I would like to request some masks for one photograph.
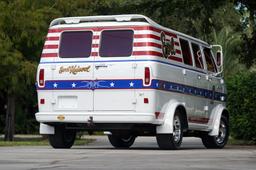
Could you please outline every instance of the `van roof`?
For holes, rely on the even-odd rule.
[[[205,45],[209,46],[210,45],[206,42],[201,40],[185,34],[160,25],[151,19],[143,15],[137,14],[130,14],[126,15],[113,15],[93,16],[89,16],[75,17],[71,17],[59,18],[55,19],[50,23],[50,27],[53,27],[59,25],[65,26],[63,25],[78,24],[85,23],[106,22],[110,23],[108,22],[123,22],[127,23],[128,22],[130,24],[136,22],[145,22],[154,27],[158,28],[158,29],[171,32],[183,37],[196,41]]]

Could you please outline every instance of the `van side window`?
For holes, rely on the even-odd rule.
[[[183,56],[183,60],[185,64],[189,65],[193,65],[191,53],[188,41],[181,39],[180,38],[180,42]]]
[[[68,32],[64,32],[61,34],[61,38],[59,52],[59,57],[64,58],[80,58],[89,57],[91,53],[92,39],[92,32],[88,31],[70,31]]]
[[[203,62],[201,53],[199,45],[192,43],[192,48],[195,61],[195,64],[197,68],[199,68],[203,69]]]
[[[131,56],[132,52],[133,42],[133,31],[131,30],[106,30],[108,31],[103,31],[101,34],[101,38],[100,49],[99,53],[101,57],[120,57]]]
[[[207,66],[208,71],[215,72],[217,72],[216,65],[215,65],[213,57],[210,49],[208,48],[204,48],[204,54]]]

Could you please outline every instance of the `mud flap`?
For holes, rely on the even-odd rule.
[[[53,126],[50,126],[46,124],[42,123],[40,123],[40,134],[55,134],[55,130]]]

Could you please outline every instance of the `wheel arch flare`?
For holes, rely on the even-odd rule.
[[[185,107],[185,103],[180,102],[176,100],[171,100],[166,104],[165,104],[161,111],[161,113],[164,113],[163,118],[163,123],[159,126],[156,127],[156,133],[159,134],[172,134],[173,132],[173,121],[174,115],[177,109],[178,110],[179,110],[182,115],[182,120],[184,124],[184,128],[187,129],[188,127],[187,116]]]

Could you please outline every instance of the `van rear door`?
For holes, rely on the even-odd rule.
[[[135,72],[134,67],[134,60],[132,59],[133,35],[133,30],[105,30],[101,32],[100,46],[99,49],[99,57],[95,57],[94,74],[95,78],[95,82],[97,87],[94,92],[94,111],[128,111],[135,110],[135,92],[134,88],[136,87],[137,83],[134,79]]]
[[[59,111],[57,110],[86,111],[93,111],[93,95],[92,86],[94,62],[94,57],[91,57],[93,32],[85,30],[74,31],[72,30],[66,30],[64,31],[59,31],[59,43],[58,54],[52,67],[53,79],[50,83],[53,91],[53,98],[54,110]],[[54,38],[48,37],[48,39],[58,39]]]

